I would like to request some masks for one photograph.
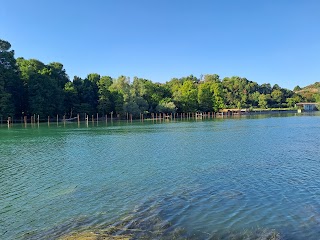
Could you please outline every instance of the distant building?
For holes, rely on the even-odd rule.
[[[300,109],[302,109],[306,111],[313,111],[318,110],[317,105],[319,104],[317,103],[296,103],[296,106]]]

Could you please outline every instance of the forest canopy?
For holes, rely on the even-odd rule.
[[[97,73],[90,73],[84,79],[75,75],[71,81],[64,68],[62,63],[54,62],[47,64],[35,59],[16,58],[9,42],[0,39],[0,117],[21,117],[36,114],[44,118],[48,116],[52,117],[57,114],[66,115],[66,117],[72,117],[77,114],[86,113],[90,115],[97,113],[104,115],[112,112],[123,116],[127,113],[137,117],[142,113],[153,113],[198,112],[218,111],[225,108],[281,108],[294,107],[297,102],[319,100],[317,96],[302,96],[299,92],[302,88],[296,87],[296,92],[283,88],[276,84],[272,86],[268,83],[260,84],[238,76],[226,77],[222,79],[216,74],[207,74],[198,78],[192,75],[173,79],[164,83],[156,83],[150,80],[137,77],[131,79],[125,75],[114,78],[107,76],[102,76]]]

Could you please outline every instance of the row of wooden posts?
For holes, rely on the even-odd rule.
[[[215,118],[221,116],[227,116],[232,115],[228,112],[205,112],[207,113],[201,112],[202,113],[196,112],[191,112],[187,113],[157,113],[145,114],[141,113],[139,118],[142,122],[146,119],[157,121],[183,119],[206,119]],[[80,114],[77,114],[77,116],[73,118],[66,119],[65,115],[62,116],[62,119],[59,118],[59,115],[56,115],[56,118],[47,117],[47,121],[48,125],[52,122],[58,123],[62,121],[64,123],[71,120],[76,121],[80,124],[81,119],[80,118]],[[93,122],[99,122],[99,115],[98,113],[95,115],[91,115],[91,121],[88,114],[84,114],[84,120],[86,123]],[[111,112],[110,115],[106,114],[104,117],[100,117],[100,121],[104,119],[107,123],[108,119],[112,122],[114,119],[120,120],[121,118],[120,114],[117,114],[115,119]],[[40,115],[35,115],[30,117],[29,123],[34,124],[42,122],[46,122],[42,119],[40,119]],[[126,113],[126,120],[132,122],[133,118],[133,114]],[[27,115],[21,118],[20,122],[26,124],[28,123]],[[10,125],[14,123],[13,117],[8,117],[6,123]],[[1,118],[1,124],[3,124],[3,118]],[[15,121],[18,122],[20,121]]]

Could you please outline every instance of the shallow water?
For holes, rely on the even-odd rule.
[[[4,124],[0,128],[0,234],[4,239],[54,239],[74,231],[93,229],[98,232],[112,230],[112,234],[131,234],[134,238],[229,239],[278,239],[320,239],[320,115],[293,115],[255,116],[197,121],[155,122],[150,121],[129,123],[121,122],[76,125],[72,123],[47,126],[47,124],[8,127]]]

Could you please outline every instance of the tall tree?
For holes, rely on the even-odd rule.
[[[198,98],[199,110],[205,112],[214,110],[213,109],[213,104],[214,100],[213,97],[213,93],[212,82],[208,81],[198,85]]]
[[[112,110],[113,105],[111,99],[112,101],[112,98],[111,93],[109,89],[113,82],[112,78],[108,76],[102,76],[97,83],[98,87],[98,99],[99,97],[98,104],[98,109],[101,114],[107,114],[111,112]]]
[[[14,50],[9,51],[12,45],[8,42],[0,39],[0,117],[13,116],[20,116],[23,110],[23,105],[22,107],[23,99],[23,87],[21,79],[19,78],[18,69],[16,64],[16,60],[14,57]]]

